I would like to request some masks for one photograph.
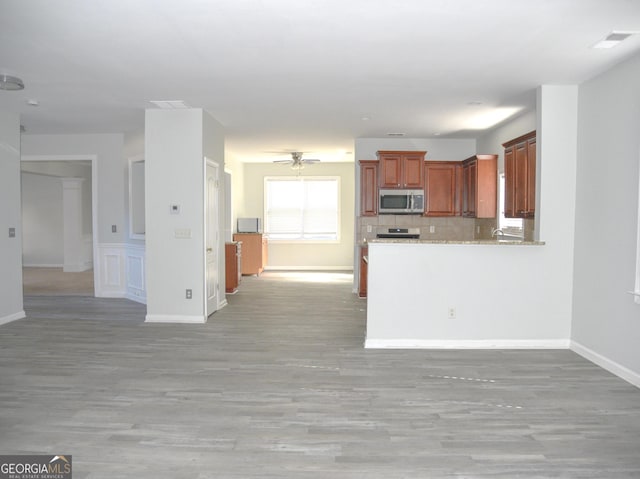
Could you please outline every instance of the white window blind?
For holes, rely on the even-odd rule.
[[[336,241],[339,237],[339,177],[266,177],[265,182],[265,230],[270,240],[313,241]]]

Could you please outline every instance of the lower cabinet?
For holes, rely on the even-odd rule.
[[[368,264],[367,258],[368,252],[368,247],[364,246],[360,248],[360,264],[359,281],[358,296],[363,298],[367,296],[367,286]]]
[[[241,280],[241,262],[242,253],[241,255],[242,242],[229,242],[225,244],[225,280],[226,288],[225,286],[226,293],[236,293]]]
[[[241,271],[242,275],[257,275],[261,274],[267,264],[268,240],[262,233],[237,233],[233,235],[233,240],[237,242],[242,242],[242,262]]]

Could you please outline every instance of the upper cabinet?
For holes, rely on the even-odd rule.
[[[447,216],[455,216],[461,214],[462,178],[462,167],[460,162],[428,161],[425,164],[425,194],[426,198],[425,211],[424,215],[436,217]]]
[[[427,151],[378,151],[379,165],[379,186],[383,188],[409,188],[422,189],[424,186],[424,159]]]
[[[360,166],[360,200],[361,216],[377,216],[378,194],[378,169],[379,161],[375,160],[362,160],[359,162]]]
[[[462,162],[463,174],[463,198],[462,213],[464,217],[485,218],[495,218],[497,210],[497,155],[475,155]]]
[[[508,218],[533,218],[535,214],[536,143],[536,131],[527,134],[504,143],[505,177],[505,208],[504,215]]]

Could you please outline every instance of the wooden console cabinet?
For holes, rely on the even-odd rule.
[[[260,233],[237,233],[233,235],[233,240],[237,242],[242,242],[242,265],[241,269],[242,275],[260,275],[266,266],[267,262],[268,243],[266,237]]]
[[[242,242],[227,242],[225,245],[225,291],[231,294],[237,292],[241,279],[241,259],[242,255],[241,250],[242,246]]]

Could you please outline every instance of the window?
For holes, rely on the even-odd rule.
[[[337,241],[339,237],[339,177],[265,177],[265,232],[271,240],[308,241]]]
[[[506,218],[504,214],[505,210],[505,176],[503,172],[499,178],[499,212],[498,227],[505,235],[521,237],[522,239],[524,236],[523,218]]]

